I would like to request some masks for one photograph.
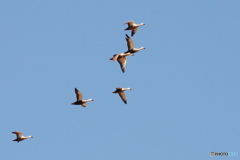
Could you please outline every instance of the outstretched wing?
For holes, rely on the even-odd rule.
[[[122,71],[124,74],[125,70],[127,61],[127,58],[125,57],[120,57],[117,59],[120,65]]]
[[[76,88],[75,87],[75,91],[77,100],[82,100],[83,98],[83,97],[80,91]]]
[[[136,28],[132,29],[131,36],[132,36],[137,32],[138,28],[139,27],[134,27]]]
[[[11,133],[15,134],[16,134],[16,135],[18,139],[22,137],[22,132],[16,131]]]
[[[124,35],[126,35],[126,39],[128,48],[128,50],[130,50],[134,49],[134,43],[130,37],[126,34]]]
[[[120,92],[118,93],[121,98],[125,104],[127,104],[127,100],[126,96],[124,92]]]

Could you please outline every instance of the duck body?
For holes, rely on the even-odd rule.
[[[83,101],[81,100],[79,100],[71,104],[74,105],[82,105],[83,103]]]

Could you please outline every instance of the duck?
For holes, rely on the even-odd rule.
[[[126,37],[125,38],[127,43],[128,49],[129,50],[124,53],[128,53],[128,52],[132,53],[132,55],[135,53],[141,51],[139,50],[147,49],[145,47],[135,48],[133,40],[126,34],[125,33]]]
[[[17,138],[12,141],[17,141],[19,144],[19,142],[29,138],[33,138],[33,136],[28,136],[26,137],[22,135],[22,132],[18,131],[16,131],[11,133],[16,134]]]
[[[111,93],[118,93],[124,103],[127,104],[127,99],[125,94],[124,91],[129,90],[133,90],[130,88],[115,88],[117,89],[113,92]]]
[[[132,56],[133,54],[129,52],[124,52],[126,53],[119,53],[112,56],[114,57],[110,58],[110,60],[115,61],[117,60],[120,65],[120,67],[123,73],[125,72],[126,64],[127,64],[127,60],[126,56]]]
[[[131,36],[133,36],[137,31],[139,26],[145,25],[145,23],[135,24],[134,21],[129,21],[123,24],[128,24],[128,27],[124,30],[133,30],[131,32]]]
[[[80,105],[84,107],[88,106],[87,105],[87,102],[91,101],[95,101],[93,99],[83,100],[83,96],[80,91],[76,88],[75,87],[75,92],[77,101],[72,103],[72,105]]]

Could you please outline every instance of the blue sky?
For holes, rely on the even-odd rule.
[[[239,70],[240,64],[240,24],[239,20],[240,10],[240,2],[236,0],[229,1],[225,0],[197,1],[183,0],[135,1],[131,0],[113,1],[107,0],[99,1],[55,0],[41,1],[33,1],[1,0],[0,5],[0,12],[1,34],[0,40],[1,106],[0,119],[1,125],[1,159],[8,160],[18,159],[25,160],[31,160],[56,159],[60,160],[73,159],[96,160],[158,160],[162,159],[171,160],[182,160],[232,159],[240,157],[209,157],[210,151],[223,152],[240,152],[239,136],[240,132],[238,125],[240,118],[239,84],[240,80]],[[147,49],[136,53],[134,57],[128,57],[126,72],[122,73],[118,63],[108,60],[114,54],[123,52],[127,50],[125,34],[130,34],[123,23],[131,20],[140,23],[145,23],[132,38],[136,47],[146,47]],[[81,91],[85,99],[91,98],[96,101],[90,102],[86,108],[70,105],[76,100],[74,90],[75,86]],[[112,93],[116,87],[130,87],[134,90],[126,91],[128,105],[124,104],[118,96]],[[11,131],[22,131],[25,136],[31,135],[35,137],[18,143],[11,141],[16,138]]]

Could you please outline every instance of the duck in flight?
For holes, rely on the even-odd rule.
[[[118,93],[124,103],[127,104],[127,99],[125,94],[124,91],[129,90],[133,90],[130,88],[115,88],[117,89],[113,92],[111,93]]]
[[[131,36],[133,36],[137,31],[139,26],[146,25],[144,23],[136,24],[135,25],[134,21],[129,21],[123,24],[128,24],[128,27],[124,30],[131,30]]]
[[[71,104],[74,105],[80,105],[84,107],[88,106],[87,105],[87,102],[91,101],[95,101],[93,99],[83,100],[83,96],[80,91],[76,88],[75,87],[75,92],[77,101]]]
[[[135,48],[135,46],[133,40],[126,34],[125,33],[126,37],[127,38],[125,38],[127,43],[128,49],[129,50],[124,53],[129,53],[127,52],[133,53],[131,54],[141,51],[139,50],[147,49],[145,47]]]
[[[16,131],[11,133],[16,134],[17,138],[12,141],[17,141],[19,144],[19,142],[29,138],[33,138],[33,136],[28,136],[26,137],[22,135],[22,132]]]
[[[128,52],[129,53],[119,53],[112,56],[114,57],[110,58],[110,60],[115,61],[117,60],[120,65],[121,69],[123,73],[125,72],[126,64],[127,64],[127,60],[126,56],[132,56],[132,53]]]

